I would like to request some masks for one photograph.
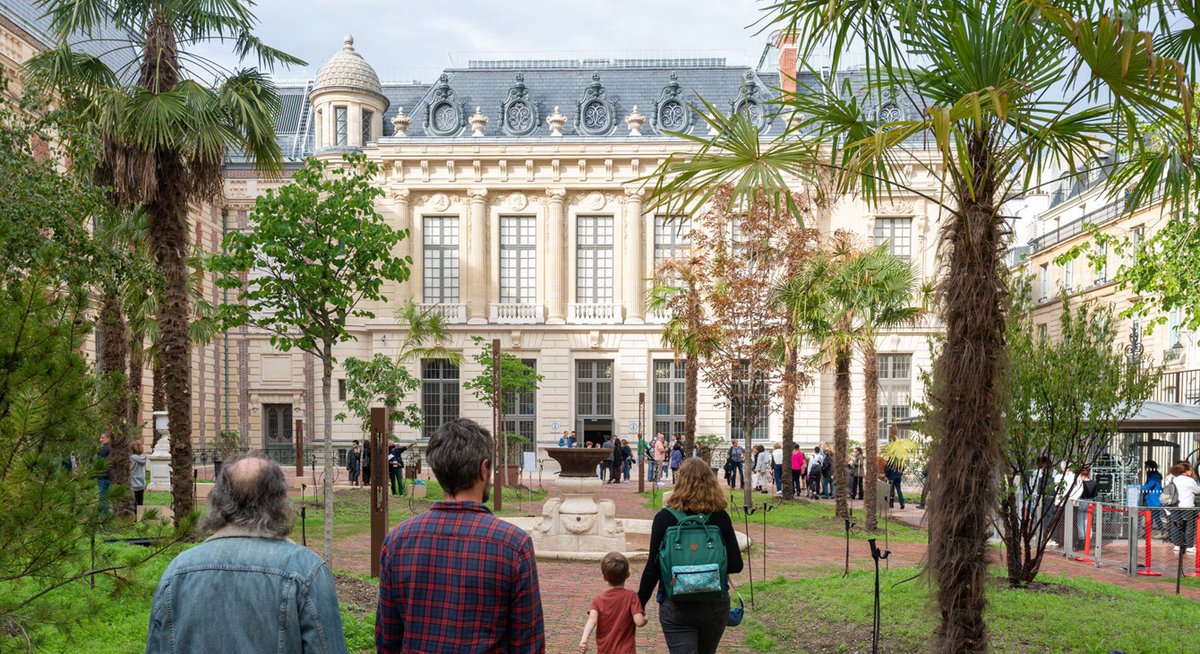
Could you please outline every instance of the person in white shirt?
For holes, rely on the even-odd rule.
[[[771,453],[773,474],[776,488],[776,495],[782,495],[782,474],[784,457],[784,453],[780,442],[776,442]]]
[[[1164,484],[1164,489],[1170,485],[1174,485],[1179,499],[1178,508],[1196,508],[1196,495],[1200,493],[1200,484],[1196,481],[1192,467],[1187,461],[1179,461],[1170,468],[1170,474]],[[1185,551],[1195,542],[1196,532],[1196,521],[1197,515],[1195,511],[1172,511],[1168,509],[1169,523],[1168,532],[1177,552],[1181,549]]]

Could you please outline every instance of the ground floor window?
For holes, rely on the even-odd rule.
[[[459,389],[459,368],[448,359],[424,359],[422,363],[422,405],[424,421],[422,436],[427,439],[442,425],[459,417],[460,406]]]

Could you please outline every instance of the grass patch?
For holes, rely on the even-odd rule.
[[[763,501],[772,507],[767,516],[767,525],[814,532],[835,537],[845,537],[845,522],[836,516],[836,508],[832,501],[816,502],[805,500],[785,501],[781,499],[756,495],[757,507],[761,512]],[[912,528],[895,521],[888,521],[886,533],[890,541],[927,543],[927,535],[925,531]],[[865,516],[860,509],[855,509],[852,517],[856,524],[851,530],[851,538],[861,540],[884,537],[885,532],[883,519],[879,521],[880,528],[875,532],[868,532],[863,527]],[[662,491],[656,496],[652,493],[642,493],[644,507],[656,510],[662,508]],[[742,524],[741,506],[742,496],[738,494],[733,497],[734,507],[729,512],[736,525]],[[762,519],[760,512],[751,515],[751,529],[757,524],[761,529]]]
[[[1200,622],[1200,604],[1185,598],[1162,595],[1084,579],[1070,579],[1046,575],[1035,590],[1010,590],[1000,576],[989,590],[987,616],[992,648],[995,652],[1031,653],[1036,652],[1105,652],[1117,649],[1129,652],[1184,651],[1195,638],[1195,625]],[[825,652],[870,650],[874,572],[854,571],[844,580],[839,573],[788,580],[781,579],[755,584],[757,611],[747,612],[745,644],[757,651]],[[930,587],[920,578],[900,584],[918,573],[913,567],[881,571],[883,630],[881,652],[924,651],[938,619],[931,607]]]

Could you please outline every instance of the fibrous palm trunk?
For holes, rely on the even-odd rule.
[[[998,194],[987,131],[975,134],[967,149],[972,180],[958,180],[955,191],[958,208],[941,235],[948,266],[938,286],[946,330],[945,345],[933,369],[931,432],[934,439],[930,460],[930,482],[937,491],[927,502],[929,517],[929,560],[934,569],[941,623],[933,635],[936,652],[967,654],[987,651],[984,611],[989,559],[987,543],[997,498],[996,474],[1003,435],[999,393],[1005,362],[1005,289],[1000,267],[1004,250],[1003,223],[994,199]]]
[[[125,375],[128,356],[127,329],[119,294],[113,290],[104,294],[101,304],[98,333],[101,351],[97,354],[102,374],[118,376],[116,383],[109,388],[109,400],[106,413],[105,430],[111,438],[110,453],[108,458],[109,476],[112,484],[128,487],[130,482],[130,453],[128,411],[129,406]],[[113,506],[114,512],[120,515],[132,515],[134,503],[131,499]]]
[[[145,358],[145,353],[142,335],[140,333],[130,337],[129,372],[126,387],[129,399],[128,408],[128,419],[131,432],[131,438],[142,439],[141,427],[142,423],[142,399]]]
[[[832,463],[836,503],[836,513],[838,517],[848,517],[847,469],[849,408],[851,387],[850,374],[851,355],[848,349],[839,349],[835,354],[835,374],[834,423],[834,459]]]
[[[793,484],[793,473],[790,464],[795,446],[794,442],[795,420],[795,405],[798,392],[798,356],[792,333],[794,328],[793,320],[789,316],[785,328],[785,353],[782,395],[782,446],[783,450],[782,487],[783,497],[788,500],[794,499]]]
[[[684,423],[685,457],[691,455],[695,448],[697,407],[698,403],[698,382],[700,366],[700,358],[696,352],[690,352],[685,361],[685,406]],[[697,324],[702,312],[696,288],[689,283],[688,304],[689,329],[694,333],[700,330]]]
[[[866,518],[866,529],[873,532],[878,528],[877,501],[877,485],[880,472],[878,468],[879,442],[878,434],[879,416],[878,400],[879,384],[877,353],[873,343],[868,343],[864,353],[864,413],[865,441],[865,475],[862,481],[863,485],[864,510]]]

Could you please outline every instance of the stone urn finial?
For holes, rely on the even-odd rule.
[[[485,136],[484,129],[489,122],[489,118],[481,113],[481,107],[477,106],[476,111],[469,119],[473,131],[472,133],[472,137],[481,137]]]
[[[641,136],[640,130],[646,119],[646,117],[639,112],[637,105],[633,105],[631,113],[625,118],[625,122],[629,130],[629,136]]]
[[[550,136],[562,137],[562,129],[566,122],[567,117],[559,112],[559,106],[555,106],[553,112],[545,119],[550,129]]]
[[[399,107],[396,115],[391,120],[394,130],[394,136],[402,138],[407,136],[406,132],[412,121],[412,117],[408,116],[404,111],[403,107]]]

